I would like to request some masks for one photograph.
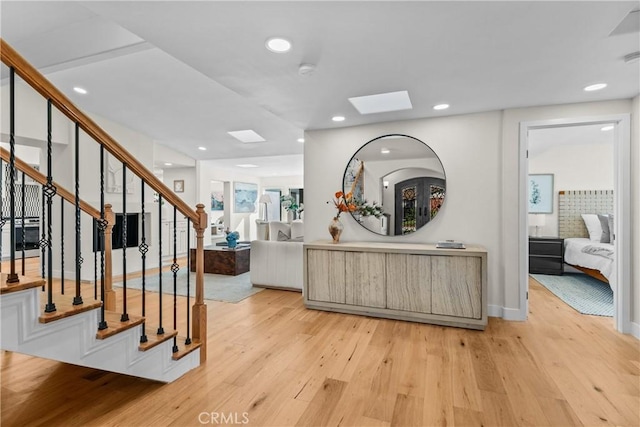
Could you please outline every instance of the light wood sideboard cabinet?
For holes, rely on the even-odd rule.
[[[330,242],[314,242],[304,244],[304,301],[307,308],[427,323],[476,329],[484,329],[487,323],[487,250],[478,246],[469,246],[465,249],[441,249],[429,244],[354,242],[334,244]]]

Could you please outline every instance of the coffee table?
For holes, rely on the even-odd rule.
[[[211,273],[235,276],[249,271],[250,259],[250,245],[239,245],[236,249],[231,249],[225,246],[218,246],[213,245],[204,247],[204,273]],[[190,249],[190,271],[195,271],[196,262],[195,257],[196,249]]]

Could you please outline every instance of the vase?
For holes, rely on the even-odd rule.
[[[292,223],[294,216],[293,211],[288,210],[287,213],[287,221],[288,223]]]
[[[338,217],[334,217],[330,224],[329,225],[328,229],[330,234],[331,234],[333,241],[333,243],[339,243],[340,236],[344,228]]]

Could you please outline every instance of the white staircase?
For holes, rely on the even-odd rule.
[[[1,328],[0,345],[2,349],[73,364],[165,382],[173,381],[199,365],[199,351],[192,351],[175,361],[173,357],[173,340],[169,339],[143,351],[139,350],[140,326],[136,326],[114,334],[104,339],[98,339],[96,335],[99,320],[100,308],[95,308],[47,323],[41,323],[40,287],[6,293],[0,295],[0,316]]]

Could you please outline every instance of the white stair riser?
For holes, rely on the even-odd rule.
[[[173,341],[170,340],[144,352],[138,350],[141,327],[136,327],[122,332],[103,340],[96,339],[96,335],[100,309],[95,309],[46,324],[38,323],[40,289],[36,288],[4,295],[0,297],[0,314],[1,328],[0,345],[2,349],[88,367],[166,382],[173,381],[199,365],[199,351],[195,351],[177,361],[171,360]]]

